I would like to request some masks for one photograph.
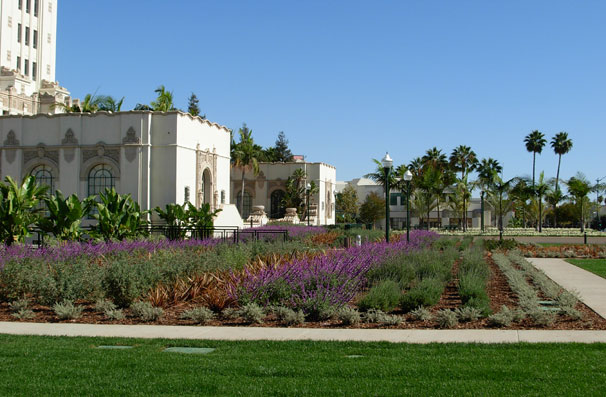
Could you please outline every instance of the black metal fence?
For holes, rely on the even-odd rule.
[[[170,226],[163,224],[150,224],[139,229],[144,234],[155,236],[163,236],[170,240],[176,240],[193,239],[198,240],[211,239],[219,239],[224,242],[230,242],[237,243],[255,241],[265,242],[288,241],[289,237],[287,230],[242,229],[236,226],[218,227],[202,227],[196,228],[186,227]],[[45,245],[46,234],[37,228],[30,231],[32,235],[31,244],[41,247]],[[89,237],[88,233],[96,228],[93,224],[87,227],[83,227],[85,240]]]

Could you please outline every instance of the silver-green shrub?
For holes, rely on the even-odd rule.
[[[430,310],[424,307],[420,307],[410,312],[411,315],[413,319],[423,321],[429,321],[433,319],[433,315]]]
[[[361,316],[359,312],[354,308],[348,307],[350,306],[345,306],[338,311],[338,319],[345,325],[354,325],[359,324],[361,320]]]
[[[262,323],[265,317],[265,313],[262,307],[254,303],[249,303],[241,308],[239,311],[239,317],[243,318],[245,322],[250,323]]]
[[[154,321],[158,319],[162,316],[164,312],[162,308],[158,307],[154,307],[151,303],[147,302],[134,302],[130,307],[132,314],[136,317],[144,321]]]
[[[215,313],[207,307],[197,307],[186,310],[179,316],[183,319],[193,320],[195,323],[204,324],[212,320],[216,317]]]
[[[98,299],[95,304],[95,309],[100,312],[105,312],[116,309],[116,305],[111,301],[106,299]]]
[[[452,328],[456,326],[458,322],[457,314],[453,311],[446,309],[444,309],[437,312],[435,319],[437,323],[440,328]]]
[[[125,316],[122,309],[110,309],[105,311],[104,312],[104,313],[107,319],[112,320],[121,320],[125,318]]]
[[[20,299],[19,299],[9,303],[9,307],[11,311],[15,312],[19,312],[28,309],[30,301],[26,298],[22,298]]]
[[[35,317],[35,313],[32,310],[28,309],[20,309],[20,310],[11,314],[14,318],[19,319],[28,320],[26,319],[31,319]]]
[[[475,307],[465,306],[466,307],[458,308],[456,311],[457,316],[459,320],[463,322],[474,321],[482,317],[482,312],[476,308]]]
[[[76,306],[70,301],[65,301],[61,303],[57,303],[53,305],[53,309],[55,313],[59,319],[75,319],[80,317],[82,313],[83,309],[81,306]]]
[[[297,311],[286,307],[279,306],[279,307],[274,308],[274,313],[280,323],[287,325],[296,325],[303,324],[305,320],[305,315],[301,310]]]
[[[488,317],[489,323],[494,326],[501,327],[505,327],[510,325],[514,320],[514,311],[508,308],[507,306],[503,305],[500,311]]]

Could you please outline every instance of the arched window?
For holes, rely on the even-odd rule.
[[[103,164],[99,164],[91,169],[88,175],[88,195],[96,195],[102,192],[107,188],[115,187],[115,179],[111,170],[107,165]]]
[[[242,213],[241,215],[243,219],[247,219],[250,216],[252,208],[252,197],[249,192],[245,190],[244,193],[244,204],[242,208]],[[241,206],[242,195],[240,190],[236,197],[236,201],[237,209],[240,210]]]
[[[54,194],[55,188],[54,181],[54,177],[51,168],[46,165],[39,165],[32,170],[30,174],[36,178],[36,183],[42,186],[49,186],[48,194]]]
[[[270,218],[275,219],[283,218],[285,214],[285,207],[283,203],[283,199],[285,195],[285,191],[279,189],[272,192],[270,196]]]

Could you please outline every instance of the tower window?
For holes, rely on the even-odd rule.
[[[29,13],[30,12],[30,8],[31,0],[26,0],[26,13]]]
[[[18,0],[18,9],[21,10],[22,8],[22,0]]]
[[[12,17],[10,16],[8,16],[7,23],[8,23],[8,27],[11,28],[12,26]]]
[[[24,60],[24,75],[29,75],[29,62],[26,58],[26,60]]]
[[[32,80],[34,80],[35,81],[37,77],[37,64],[36,62],[32,62]]]
[[[46,71],[47,75],[50,75],[51,73],[51,68],[49,64],[47,64]]]
[[[19,44],[21,41],[21,34],[22,30],[22,26],[19,22],[17,32],[17,40]]]
[[[50,45],[51,41],[51,35],[52,34],[48,33],[47,37],[47,41]]]
[[[11,59],[11,51],[9,50],[7,50],[7,61],[9,61],[10,63]]]
[[[30,29],[29,27],[25,27],[25,45],[29,45],[30,33]]]
[[[37,30],[34,30],[33,33],[33,47],[34,49],[37,48],[37,41],[38,43],[37,36],[37,32],[38,34]]]
[[[21,57],[19,56],[17,56],[17,63],[16,70],[20,71],[21,69]]]
[[[34,16],[38,17],[38,12],[39,0],[34,0]]]
[[[48,12],[52,12],[52,3],[53,5],[52,1],[49,1],[48,6]]]

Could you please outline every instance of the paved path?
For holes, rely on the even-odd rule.
[[[274,328],[252,327],[219,327],[185,326],[131,325],[117,325],[5,322],[0,322],[0,333],[23,335],[68,336],[152,338],[222,340],[272,340],[359,341],[375,342],[379,341],[422,344],[431,343],[510,343],[525,342],[534,343],[553,342],[562,343],[567,342],[590,343],[598,342],[606,343],[606,331],[494,330],[429,330],[347,329]]]
[[[578,236],[503,236],[504,239],[514,239],[519,242],[526,243],[545,243],[568,244],[584,244],[584,238],[581,234]],[[606,236],[587,236],[587,244],[606,244]],[[488,239],[495,240],[499,239],[499,236],[476,236],[475,239]]]
[[[527,258],[533,265],[544,272],[548,277],[568,290],[576,290],[580,295],[582,301],[602,317],[606,318],[606,279],[571,264],[562,259],[546,258]]]

